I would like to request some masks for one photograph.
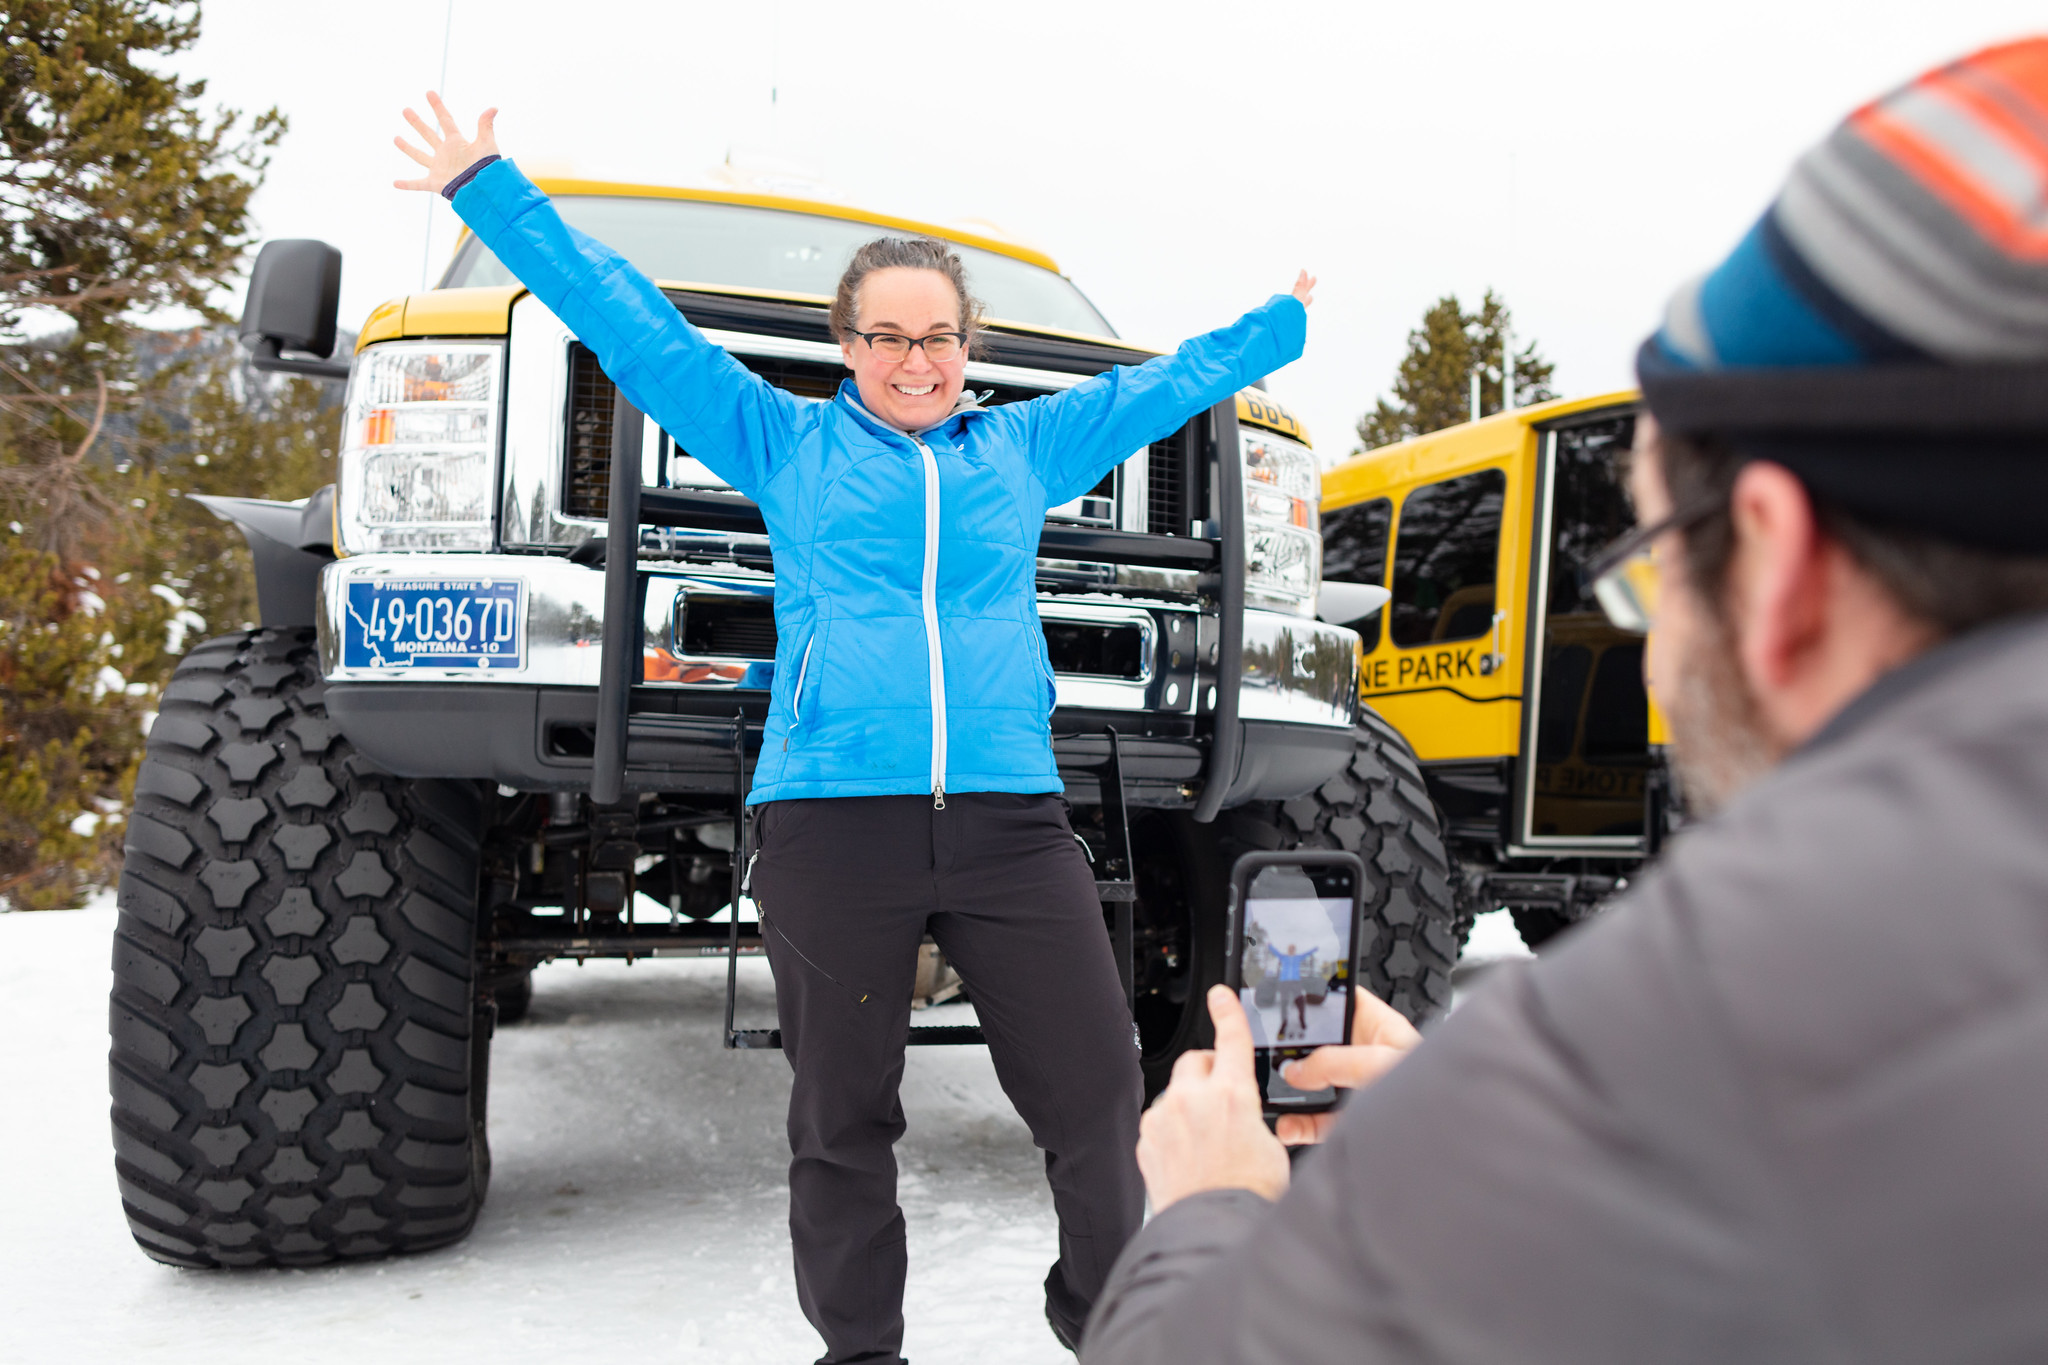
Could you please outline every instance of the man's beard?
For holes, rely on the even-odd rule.
[[[1682,661],[1674,695],[1661,700],[1670,732],[1672,755],[1680,777],[1687,814],[1703,818],[1719,810],[1743,788],[1777,764],[1785,750],[1771,736],[1736,660],[1735,642],[1719,612],[1702,606],[1693,657]]]

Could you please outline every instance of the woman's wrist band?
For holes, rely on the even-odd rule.
[[[449,181],[440,193],[451,202],[459,190],[487,166],[503,158],[498,154],[492,154],[478,160]]]

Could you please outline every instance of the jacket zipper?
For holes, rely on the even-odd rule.
[[[925,536],[922,583],[922,607],[928,645],[932,718],[931,785],[935,810],[945,809],[945,789],[947,719],[944,668],[936,601],[936,582],[940,516],[938,468],[930,448],[922,439],[911,437],[923,460],[925,483]]]
[[[792,705],[790,732],[794,731],[800,724],[802,696],[804,692],[809,660],[816,638],[815,631],[807,641],[801,664]],[[786,732],[783,750],[788,749],[790,735]]]

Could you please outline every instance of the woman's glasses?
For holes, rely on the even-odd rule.
[[[936,363],[943,363],[954,359],[964,350],[967,338],[962,332],[938,332],[917,339],[886,332],[856,332],[855,335],[865,341],[873,353],[892,362],[906,359],[913,347],[921,347],[928,359]]]
[[[1595,597],[1610,622],[1618,629],[1636,634],[1647,634],[1653,625],[1661,587],[1661,572],[1655,550],[1656,542],[1668,532],[1689,528],[1726,507],[1725,496],[1717,494],[1680,509],[1655,522],[1629,532],[1595,557],[1586,570]]]

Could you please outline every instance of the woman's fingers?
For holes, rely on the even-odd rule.
[[[406,107],[403,111],[404,118],[424,140],[428,148],[437,153],[442,146],[445,139],[432,127],[411,107]]]
[[[438,92],[428,91],[427,100],[436,123],[431,124],[412,107],[403,109],[403,117],[426,145],[423,151],[402,137],[394,138],[395,146],[428,171],[426,178],[393,182],[399,188],[439,191],[461,170],[481,159],[496,153],[494,124],[497,108],[486,109],[478,118],[476,136],[472,139],[465,139],[457,122]]]
[[[431,90],[426,93],[428,101],[443,131],[450,140],[461,141],[459,125],[437,92]]]

